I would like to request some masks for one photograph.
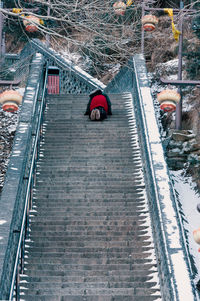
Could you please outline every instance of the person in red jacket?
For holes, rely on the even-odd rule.
[[[96,121],[101,121],[108,117],[106,116],[108,115],[112,115],[111,107],[111,103],[109,97],[105,94],[99,89],[90,93],[89,98],[90,96],[89,102],[88,102],[86,111],[84,115],[89,115],[89,118],[93,121],[98,120]]]

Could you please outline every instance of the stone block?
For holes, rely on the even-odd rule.
[[[192,131],[174,131],[172,134],[172,139],[176,141],[188,141],[196,137],[193,133],[190,132]]]

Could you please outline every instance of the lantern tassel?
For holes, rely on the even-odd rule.
[[[126,6],[128,7],[132,5],[133,4],[133,0],[127,0]]]
[[[176,29],[173,19],[173,9],[169,8],[164,8],[164,12],[168,14],[171,19],[172,28],[172,32],[175,40],[178,42],[179,38],[179,36],[181,33],[180,31]]]

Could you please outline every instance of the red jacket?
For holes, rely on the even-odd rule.
[[[98,95],[94,97],[93,96],[90,106],[90,111],[91,111],[95,108],[100,106],[104,108],[107,113],[108,113],[108,106],[106,97],[103,95]]]

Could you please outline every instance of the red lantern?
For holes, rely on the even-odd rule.
[[[153,31],[155,28],[155,26],[158,22],[158,18],[156,16],[150,15],[146,15],[142,18],[142,22],[143,28],[145,31]]]
[[[126,4],[122,1],[117,1],[119,2],[115,2],[113,6],[114,10],[116,15],[124,15],[126,10]]]
[[[40,23],[40,19],[38,17],[34,16],[27,16],[25,20],[24,19],[23,23],[25,27],[25,30],[29,32],[36,32],[38,30],[38,26]]]
[[[14,90],[6,90],[0,94],[0,102],[2,105],[2,109],[5,111],[10,112],[14,112],[18,110],[19,103],[20,105],[22,101],[22,97],[21,94]]]
[[[180,94],[178,93],[174,90],[173,90],[168,89],[164,90],[158,94],[157,95],[158,102],[160,103],[160,108],[166,112],[171,112],[176,110],[176,106],[179,102],[181,98]]]
[[[200,228],[198,228],[198,229],[193,231],[193,237],[196,243],[200,244]]]

